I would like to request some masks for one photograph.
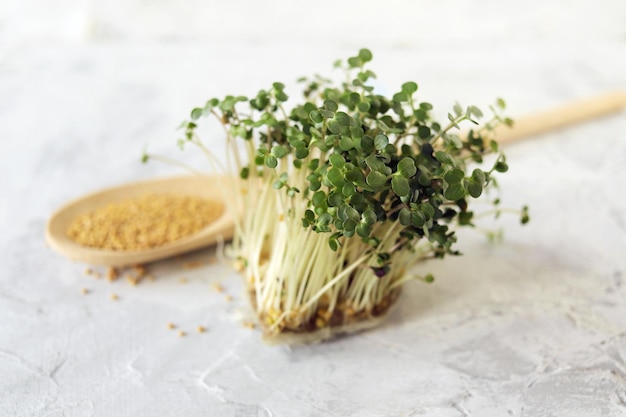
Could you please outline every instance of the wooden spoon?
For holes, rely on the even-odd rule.
[[[108,204],[151,193],[176,193],[223,200],[222,189],[233,190],[229,183],[233,177],[212,175],[214,176],[189,176],[169,178],[133,183],[91,194],[69,203],[55,212],[47,224],[46,235],[47,241],[54,250],[72,259],[96,265],[117,266],[140,264],[173,256],[214,244],[220,239],[225,240],[232,238],[234,227],[234,219],[232,213],[226,211],[222,217],[197,233],[173,242],[150,249],[138,251],[118,251],[97,249],[80,245],[72,241],[66,234],[71,222],[78,216],[102,207]],[[498,128],[496,134],[498,142],[506,143],[621,110],[626,104],[626,93],[617,91],[574,102],[546,111],[516,119],[513,129],[502,127]],[[227,185],[220,188],[220,182]]]
[[[222,216],[195,234],[180,239],[154,248],[130,251],[100,249],[81,245],[68,238],[67,232],[72,221],[79,216],[110,204],[149,194],[165,194],[190,195],[224,202],[223,189],[232,190],[231,177],[215,175],[209,176],[196,175],[167,178],[132,183],[110,188],[82,197],[63,206],[52,215],[46,227],[46,240],[54,250],[74,260],[85,262],[93,265],[112,266],[124,266],[140,264],[170,257],[211,245],[221,240],[225,241],[232,238],[234,230],[234,217],[226,208]]]

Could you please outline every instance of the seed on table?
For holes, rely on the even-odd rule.
[[[117,280],[119,274],[116,268],[113,267],[109,267],[107,270],[107,279],[111,282]]]

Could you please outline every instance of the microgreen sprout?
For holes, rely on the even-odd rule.
[[[232,249],[244,270],[253,303],[267,334],[304,333],[327,327],[349,325],[384,313],[395,299],[402,284],[410,278],[432,283],[433,275],[415,276],[408,272],[414,264],[425,259],[457,254],[455,229],[464,226],[473,227],[476,216],[469,203],[497,185],[495,175],[508,171],[508,165],[493,136],[494,128],[500,124],[512,125],[512,121],[502,115],[506,103],[499,98],[491,109],[492,116],[482,124],[483,113],[478,107],[455,104],[445,123],[438,122],[431,117],[432,105],[420,99],[418,84],[407,81],[389,98],[377,93],[371,83],[376,76],[366,65],[373,59],[370,50],[362,49],[356,55],[334,65],[345,73],[344,82],[336,83],[320,76],[299,79],[304,87],[304,101],[289,106],[284,84],[276,82],[252,97],[232,96],[211,99],[191,111],[190,119],[181,125],[184,134],[178,145],[190,143],[204,151],[217,170],[221,164],[197,136],[199,118],[215,118],[223,127],[228,148],[226,168],[238,173],[233,185],[238,192],[229,192],[233,210],[243,209],[243,216],[237,223]],[[459,128],[465,122],[474,127],[465,134],[459,134]],[[522,224],[528,221],[528,209],[521,211]]]

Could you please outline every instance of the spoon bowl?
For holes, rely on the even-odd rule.
[[[126,184],[87,195],[68,203],[56,211],[49,220],[46,227],[46,240],[53,250],[71,259],[95,265],[106,266],[127,266],[145,263],[167,258],[231,239],[234,232],[234,218],[232,213],[224,202],[225,198],[222,190],[234,189],[229,183],[234,179],[230,176],[220,175],[203,176],[202,175],[165,178]],[[148,194],[170,194],[194,196],[224,203],[225,207],[223,214],[217,219],[196,233],[162,245],[142,250],[121,250],[99,249],[78,244],[67,236],[67,232],[72,222],[79,216],[110,204],[142,196]]]

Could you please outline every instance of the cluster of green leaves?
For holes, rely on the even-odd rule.
[[[499,116],[506,104],[500,99],[492,109],[495,116],[462,139],[456,132],[461,122],[469,121],[477,125],[483,114],[477,107],[455,105],[445,125],[431,118],[432,104],[417,99],[418,84],[408,81],[390,98],[377,94],[369,82],[377,75],[365,67],[372,58],[370,50],[362,49],[357,55],[336,63],[347,75],[346,81],[338,85],[320,76],[298,80],[304,83],[304,101],[287,111],[283,105],[288,99],[283,83],[277,83],[253,97],[233,96],[209,100],[206,105],[192,110],[191,121],[184,122],[185,140],[192,140],[197,126],[195,120],[212,114],[224,125],[230,139],[238,138],[253,142],[256,154],[240,172],[241,178],[260,177],[267,178],[277,190],[285,190],[290,197],[301,193],[309,203],[302,219],[302,226],[329,234],[329,246],[336,251],[344,238],[359,238],[376,248],[381,238],[373,235],[374,225],[384,222],[399,222],[401,237],[393,248],[398,251],[415,239],[427,239],[435,245],[434,255],[440,257],[448,253],[456,254],[452,247],[456,239],[450,223],[471,227],[474,214],[469,208],[469,200],[480,196],[486,188],[496,185],[492,174],[508,170],[504,155],[500,154],[496,142],[485,138],[498,123],[512,124],[511,120]],[[468,173],[467,163],[482,164],[485,153],[499,154],[493,164],[486,169],[476,168]],[[294,170],[306,170],[306,184],[290,184]],[[381,268],[386,268],[389,256],[379,253]],[[237,108],[245,103],[247,107],[245,114]],[[527,221],[528,217],[525,209],[522,220]]]

